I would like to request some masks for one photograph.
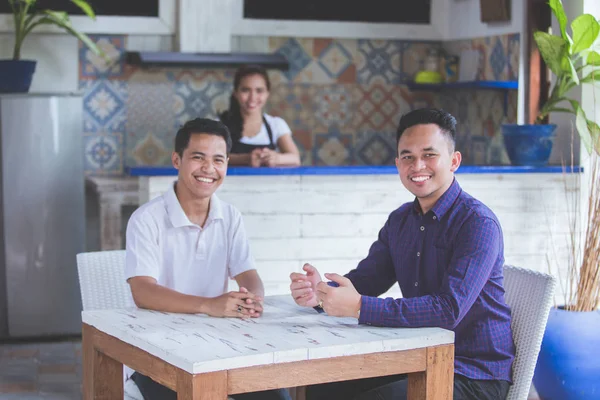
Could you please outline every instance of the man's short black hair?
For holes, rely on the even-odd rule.
[[[401,137],[405,130],[415,125],[428,124],[434,124],[440,127],[441,130],[452,145],[451,151],[453,151],[456,143],[455,139],[456,133],[456,118],[449,113],[441,109],[433,108],[421,108],[408,112],[401,117],[397,131],[396,140],[397,147]]]
[[[175,150],[182,158],[184,150],[188,147],[191,135],[194,134],[207,134],[221,137],[225,140],[227,155],[229,155],[232,145],[231,135],[226,125],[219,121],[206,118],[198,118],[187,121],[178,131],[175,138]]]

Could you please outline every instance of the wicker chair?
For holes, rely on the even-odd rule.
[[[130,291],[124,277],[125,255],[125,250],[90,252],[77,254],[77,264],[82,302],[84,310],[109,309],[117,309],[135,307]],[[128,379],[124,370],[124,400],[143,400],[143,396],[133,381]]]
[[[83,310],[108,309],[117,309],[135,307],[129,287],[125,280],[124,274],[125,260],[125,250],[91,252],[77,254],[77,263],[81,294],[83,306]],[[128,378],[124,369],[124,400],[144,400],[142,395],[135,383]]]
[[[556,279],[549,275],[513,266],[507,265],[504,268],[504,285],[506,293],[506,300],[512,311],[512,322],[511,327],[516,348],[516,355],[513,366],[513,384],[508,392],[507,400],[526,400],[528,396],[547,321],[550,309],[553,303]]]

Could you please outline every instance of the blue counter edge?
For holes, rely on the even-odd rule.
[[[273,168],[229,167],[227,175],[232,176],[255,176],[278,175],[379,175],[397,174],[397,169],[393,166],[348,166],[338,167],[324,166],[320,167],[306,166],[308,167],[278,168]],[[555,173],[572,172],[579,173],[583,171],[583,167],[568,167],[564,169],[560,166],[535,167],[517,166],[462,166],[458,169],[457,174],[504,174],[527,173]],[[132,176],[173,176],[177,175],[177,170],[171,167],[132,167],[127,169],[126,173]]]

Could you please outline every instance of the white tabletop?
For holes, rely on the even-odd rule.
[[[358,325],[356,318],[338,318],[316,313],[313,309],[296,306],[290,295],[266,297],[263,317],[244,320],[229,318],[215,318],[202,315],[176,314],[137,309],[84,311],[81,316],[84,323],[141,349],[181,369],[193,374],[253,366],[324,358],[413,349],[454,343],[454,332],[438,328],[386,328]]]

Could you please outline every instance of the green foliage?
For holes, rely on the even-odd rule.
[[[595,84],[600,81],[600,56],[600,22],[593,16],[589,14],[581,14],[570,23],[572,37],[567,31],[568,20],[561,0],[549,0],[549,5],[554,15],[559,23],[560,35],[552,35],[548,33],[539,31],[534,33],[534,39],[547,66],[556,76],[556,81],[546,102],[538,113],[536,122],[541,123],[550,112],[567,112],[576,116],[576,127],[583,143],[589,154],[593,151],[600,154],[600,132],[596,123],[588,119],[583,109],[577,101],[569,98],[568,93],[573,87],[586,83]],[[561,103],[566,103],[569,107],[560,106]]]
[[[19,60],[21,56],[21,49],[24,39],[37,27],[41,25],[53,25],[58,27],[82,41],[85,45],[98,55],[105,57],[104,53],[97,46],[86,34],[76,31],[73,27],[67,13],[58,11],[48,10],[33,11],[32,8],[35,4],[37,0],[7,0],[11,7],[12,11],[15,30],[15,43],[13,53],[13,60]],[[95,14],[91,6],[84,0],[69,0],[74,4],[78,6],[87,16],[95,20]]]

